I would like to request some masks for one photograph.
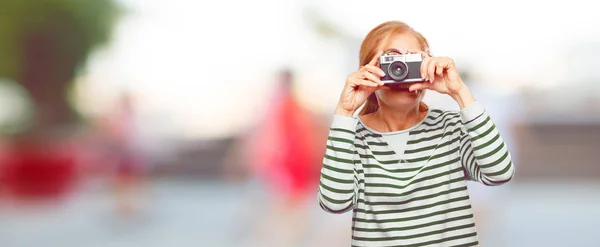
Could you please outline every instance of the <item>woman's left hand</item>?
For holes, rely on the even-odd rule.
[[[425,82],[415,83],[409,87],[409,91],[428,89],[436,91],[440,93],[449,95],[458,103],[461,109],[463,109],[475,101],[475,99],[468,88],[463,82],[460,76],[453,59],[448,57],[430,57],[427,53],[423,53],[423,61],[421,67],[421,74]]]
[[[411,91],[425,89],[433,90],[443,94],[454,95],[459,93],[465,86],[459,74],[453,59],[448,57],[430,57],[427,53],[423,53],[423,61],[421,67],[421,77],[426,81],[421,83],[416,83],[410,86],[409,89]]]

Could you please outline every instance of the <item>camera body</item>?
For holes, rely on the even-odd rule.
[[[380,67],[386,75],[380,79],[385,84],[395,84],[408,83],[423,82],[420,71],[423,58],[423,54],[411,54],[389,55],[385,54],[380,57],[379,62]]]

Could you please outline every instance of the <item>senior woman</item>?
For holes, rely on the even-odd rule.
[[[347,77],[330,129],[318,190],[318,200],[322,209],[331,213],[342,213],[352,210],[352,246],[478,246],[479,242],[466,183],[472,181],[495,187],[508,182],[514,176],[514,168],[509,151],[491,119],[461,79],[455,64],[451,57],[429,57],[429,44],[421,34],[403,22],[391,21],[380,24],[369,32],[362,43],[360,50],[360,68]],[[379,57],[383,54],[400,54],[405,53],[423,53],[423,61],[419,71],[423,80],[403,86],[389,86],[380,80],[386,73],[379,68]],[[452,97],[461,108],[457,111],[445,111],[431,108],[421,101],[426,90],[433,90]],[[357,117],[354,113],[363,106]]]

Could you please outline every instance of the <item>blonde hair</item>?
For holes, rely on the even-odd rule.
[[[361,45],[359,55],[359,68],[369,63],[376,54],[381,45],[389,42],[392,36],[396,34],[400,34],[408,32],[415,36],[419,42],[423,51],[429,53],[429,45],[424,36],[405,23],[400,21],[388,21],[379,25],[370,31],[364,39]],[[378,110],[379,106],[376,94],[372,93],[368,98],[359,114],[362,115],[372,113]],[[419,111],[427,111],[428,107],[426,104],[420,101],[418,107]],[[424,92],[420,91],[420,100],[422,99]]]

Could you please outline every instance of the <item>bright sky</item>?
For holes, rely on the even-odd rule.
[[[600,29],[595,28],[600,21],[591,3],[581,0],[551,3],[544,1],[482,1],[369,1],[350,0],[338,1],[258,0],[199,1],[177,0],[166,1],[122,0],[131,11],[121,23],[111,45],[97,54],[89,65],[89,75],[81,79],[80,108],[90,114],[97,114],[107,110],[117,91],[127,86],[137,93],[139,110],[146,116],[158,116],[160,122],[146,121],[146,125],[161,133],[192,138],[207,138],[223,136],[241,130],[254,120],[256,115],[268,98],[276,69],[286,65],[292,65],[299,73],[300,93],[310,106],[317,110],[328,110],[332,108],[346,75],[353,66],[358,43],[343,43],[338,40],[327,40],[316,36],[303,20],[302,6],[314,6],[328,19],[341,29],[360,39],[374,26],[386,20],[395,19],[407,22],[428,38],[435,54],[455,57],[457,63],[470,64],[482,78],[498,88],[513,89],[523,82],[531,83],[539,87],[554,86],[567,75],[563,67],[564,45],[570,42],[585,40],[600,40]]]

